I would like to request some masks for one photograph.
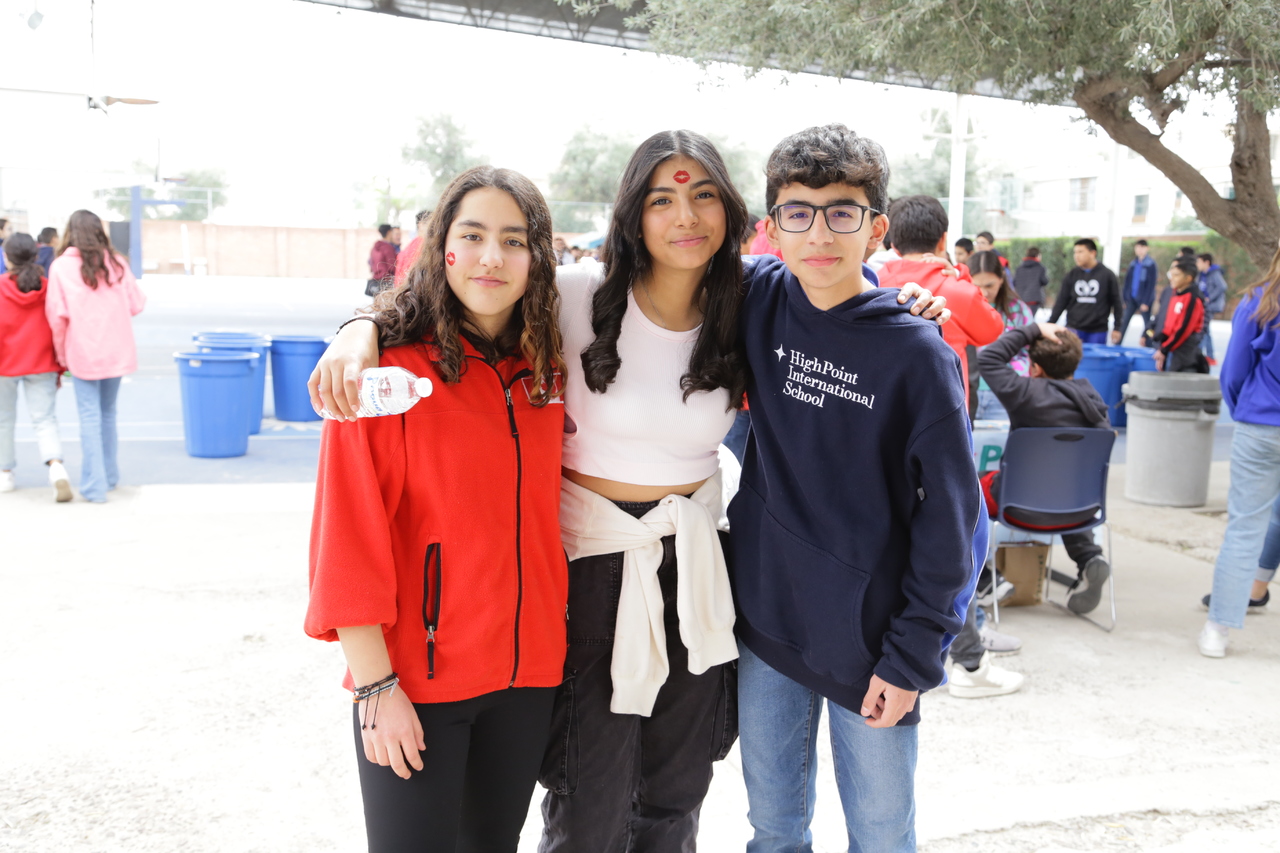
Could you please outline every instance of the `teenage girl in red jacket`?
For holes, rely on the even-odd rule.
[[[341,641],[348,665],[369,846],[370,851],[515,850],[537,776],[566,652],[567,567],[558,525],[563,407],[558,395],[563,373],[550,213],[537,187],[516,172],[485,166],[461,174],[446,191],[406,283],[380,296],[375,306],[386,347],[380,361],[432,379],[435,391],[403,415],[324,424],[311,546],[311,596],[305,629],[316,638]]]

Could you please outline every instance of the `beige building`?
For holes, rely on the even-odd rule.
[[[368,260],[371,248],[380,235],[374,228],[312,228],[224,225],[173,220],[144,220],[142,224],[143,273],[180,274],[184,273],[232,276],[278,276],[282,277],[367,279],[369,274]]]

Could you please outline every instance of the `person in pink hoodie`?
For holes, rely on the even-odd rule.
[[[70,217],[61,249],[51,265],[46,310],[58,361],[69,369],[73,377],[81,429],[82,470],[80,491],[87,501],[103,502],[119,480],[117,457],[116,402],[122,376],[136,371],[137,359],[131,318],[142,311],[146,301],[125,259],[113,250],[100,218],[88,210],[78,210]]]
[[[0,275],[0,493],[16,489],[14,470],[16,459],[14,438],[19,385],[23,387],[39,450],[48,469],[48,481],[54,487],[57,502],[67,502],[72,496],[69,479],[62,461],[62,450],[55,410],[59,378],[63,368],[56,360],[51,333],[45,314],[47,283],[39,264],[36,241],[29,234],[17,233],[4,240],[3,250],[8,271]]]

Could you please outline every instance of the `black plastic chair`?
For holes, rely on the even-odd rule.
[[[1001,461],[996,520],[1010,529],[1051,536],[1084,532],[1106,523],[1106,495],[1109,461],[1115,438],[1113,430],[1102,428],[1022,428],[1010,432]],[[1107,525],[1107,558],[1111,566],[1111,577],[1108,581],[1111,616],[1111,626],[1104,625],[1085,614],[1074,614],[1107,631],[1113,630],[1116,623],[1114,584],[1115,567],[1112,552],[1110,526]],[[1053,571],[1051,561],[1044,588],[1046,601],[1068,612],[1072,612],[1049,595],[1051,580],[1074,588],[1077,578]]]

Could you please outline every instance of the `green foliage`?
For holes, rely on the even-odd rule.
[[[1263,109],[1276,106],[1280,95],[1280,3],[1275,0],[1181,0],[1177,3],[1117,2],[1110,0],[971,0],[960,5],[949,0],[826,2],[802,0],[649,0],[632,22],[648,27],[656,50],[709,62],[729,58],[751,68],[779,67],[790,72],[816,68],[831,76],[864,76],[884,80],[915,80],[965,92],[991,79],[1004,91],[1047,103],[1071,101],[1084,71],[1088,76],[1113,75],[1140,90],[1181,57],[1201,57],[1175,78],[1175,95],[1245,91]],[[1247,62],[1221,62],[1234,57],[1249,58]],[[632,9],[630,0],[610,4]]]
[[[766,213],[765,202],[765,184],[764,173],[767,157],[745,145],[732,143],[725,137],[714,134],[707,134],[720,153],[732,180],[745,202],[750,213],[758,217],[764,217]]]
[[[432,179],[426,206],[434,206],[445,188],[460,173],[473,166],[487,164],[488,157],[474,151],[471,141],[449,114],[439,114],[419,120],[416,142],[401,149],[405,163],[422,167]],[[416,199],[410,207],[416,207],[418,203]],[[388,187],[388,195],[393,195]]]
[[[186,201],[184,205],[144,205],[142,211],[143,219],[203,221],[208,219],[213,209],[225,206],[227,199],[225,173],[220,169],[194,169],[180,173],[176,179],[168,179],[158,188],[144,187],[143,197]],[[117,188],[98,194],[106,199],[105,204],[108,210],[127,218],[131,215],[131,205],[128,188]],[[154,167],[135,162],[135,171],[154,172]]]

